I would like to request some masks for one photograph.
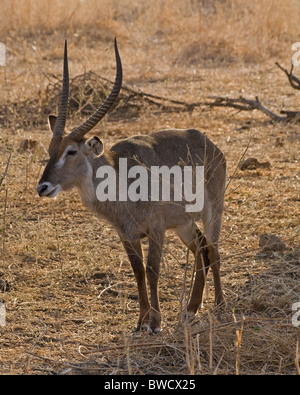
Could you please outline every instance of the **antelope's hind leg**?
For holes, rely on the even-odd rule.
[[[191,222],[187,225],[176,229],[177,234],[183,242],[192,252],[195,258],[195,267],[196,273],[191,296],[189,303],[187,307],[187,312],[194,313],[195,315],[202,303],[203,292],[205,284],[207,274],[209,269],[210,263],[208,254],[208,250],[205,237],[197,227],[196,224]]]
[[[209,264],[211,268],[213,273],[215,293],[215,305],[223,305],[225,302],[225,300],[222,288],[220,272],[220,257],[218,249],[218,244],[221,227],[221,220],[222,206],[220,202],[218,206],[215,209],[215,214],[213,217],[208,211],[203,217],[203,221],[205,232],[205,238],[206,236],[208,254]],[[218,201],[221,202],[221,200]]]
[[[161,316],[159,298],[159,289],[158,285],[160,270],[160,264],[162,252],[164,236],[164,231],[156,229],[155,232],[151,232],[148,236],[149,240],[149,246],[147,264],[146,268],[147,278],[149,283],[150,289],[150,296],[151,306],[149,315],[150,315],[149,327],[150,331],[155,333],[159,333],[161,329]]]

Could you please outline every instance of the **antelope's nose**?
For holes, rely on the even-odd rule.
[[[40,197],[41,197],[45,194],[47,189],[48,189],[48,184],[46,183],[42,183],[44,184],[40,184],[37,186],[37,190]]]

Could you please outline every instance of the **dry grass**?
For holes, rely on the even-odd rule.
[[[186,285],[184,279],[186,251],[174,235],[169,234],[165,246],[160,280],[164,331],[160,335],[132,334],[138,315],[137,293],[133,274],[126,256],[113,229],[98,220],[83,207],[76,193],[62,194],[56,201],[41,200],[36,193],[36,185],[43,167],[49,135],[44,124],[23,123],[30,113],[42,110],[41,103],[45,104],[47,87],[58,81],[49,74],[61,76],[63,40],[66,33],[69,39],[70,71],[72,77],[90,70],[113,79],[112,38],[117,34],[124,67],[126,84],[147,92],[190,102],[201,101],[209,95],[258,96],[266,105],[278,112],[282,109],[299,109],[299,93],[290,89],[285,79],[273,65],[276,60],[282,60],[288,67],[292,44],[299,35],[299,15],[296,1],[214,1],[171,1],[144,3],[133,0],[118,1],[0,1],[1,35],[7,46],[7,67],[0,70],[1,105],[9,105],[9,128],[0,127],[0,176],[4,173],[10,153],[12,153],[7,174],[0,188],[0,221],[1,237],[0,280],[8,282],[10,289],[0,293],[0,302],[6,303],[7,325],[0,328],[0,374],[56,374],[127,374],[185,374],[294,374],[299,372],[299,329],[292,326],[292,304],[300,301],[299,224],[299,124],[270,124],[263,115],[238,113],[227,109],[209,110],[198,108],[192,112],[168,113],[145,106],[138,116],[104,122],[97,130],[108,146],[125,136],[170,127],[195,127],[204,131],[225,153],[228,163],[228,176],[234,175],[227,191],[221,243],[222,273],[227,302],[226,310],[213,309],[213,283],[209,275],[204,308],[192,322],[184,325],[180,319],[182,290],[188,291],[192,268],[188,269]],[[287,243],[289,250],[263,255],[257,247],[260,233],[274,233]],[[271,163],[271,168],[235,172],[238,161],[249,143],[246,155]],[[18,144],[24,137],[39,141],[33,151],[17,152]],[[14,103],[23,103],[22,112],[16,111]]]
[[[48,82],[41,70],[59,73],[62,47],[61,42],[68,36],[72,69],[73,73],[78,74],[91,69],[107,75],[113,66],[113,57],[109,56],[112,38],[116,35],[119,39],[120,49],[123,54],[126,81],[136,82],[147,78],[158,79],[198,74],[199,66],[214,67],[242,62],[246,64],[262,64],[274,56],[277,60],[290,59],[292,53],[291,44],[298,40],[300,21],[297,1],[273,0],[269,1],[225,0],[216,0],[209,2],[204,0],[164,1],[154,1],[145,3],[135,0],[116,1],[106,0],[71,0],[66,3],[59,0],[49,2],[45,0],[34,1],[24,0],[13,1],[0,0],[1,9],[0,22],[1,39],[7,46],[7,60],[11,66],[7,73],[6,78],[10,85],[10,94],[2,96],[2,101],[30,96],[39,97]],[[25,72],[27,78],[23,78]]]

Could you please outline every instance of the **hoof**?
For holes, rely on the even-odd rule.
[[[149,328],[147,332],[149,335],[153,335],[161,333],[161,329],[159,328],[155,328],[153,329]]]
[[[155,334],[157,334],[161,333],[162,329],[161,331],[161,328],[156,328],[151,331]]]
[[[142,327],[139,323],[135,329],[135,332],[145,332],[150,335],[154,334],[158,334],[162,331],[161,330],[159,327],[152,329],[147,325],[142,325]]]
[[[145,324],[141,325],[139,323],[135,329],[135,332],[148,332],[149,330],[149,326]]]

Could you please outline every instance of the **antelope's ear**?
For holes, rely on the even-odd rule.
[[[102,141],[96,136],[94,136],[86,141],[86,143],[85,143],[89,153],[92,153],[97,156],[102,154],[104,150],[104,147]]]
[[[51,132],[53,132],[54,127],[56,122],[57,116],[53,115],[49,115],[48,118],[48,125]]]

